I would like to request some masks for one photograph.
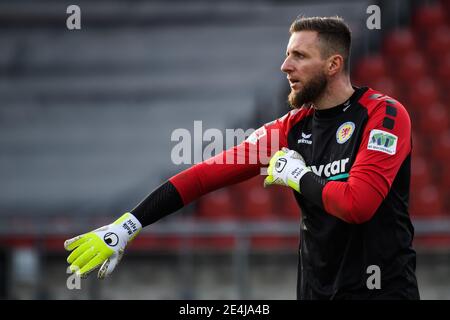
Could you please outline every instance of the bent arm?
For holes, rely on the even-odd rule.
[[[389,123],[394,125],[386,125],[386,105],[379,106],[370,117],[365,129],[356,159],[350,171],[348,181],[344,182],[332,181],[327,181],[309,172],[301,181],[301,189],[304,196],[323,208],[329,213],[349,223],[363,223],[371,219],[387,195],[396,176],[402,164],[411,151],[411,123],[407,112],[401,104],[396,103],[396,116]]]

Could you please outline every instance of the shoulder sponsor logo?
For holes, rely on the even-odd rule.
[[[383,152],[392,155],[396,154],[396,150],[398,138],[396,135],[377,129],[373,129],[370,133],[367,149],[377,151]]]
[[[337,129],[336,136],[336,140],[339,144],[343,144],[350,139],[352,135],[355,130],[355,124],[352,122],[345,122]]]
[[[302,138],[298,139],[298,144],[306,144],[311,145],[312,143],[311,138],[312,134],[305,134],[303,131],[301,134]]]

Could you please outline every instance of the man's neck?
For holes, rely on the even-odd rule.
[[[346,79],[341,79],[333,83],[329,83],[328,87],[322,96],[313,104],[315,109],[319,110],[323,110],[331,108],[339,105],[343,103],[349,99],[355,91],[353,88],[349,79],[345,78]]]

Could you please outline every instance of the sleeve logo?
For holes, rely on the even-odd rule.
[[[377,151],[383,152],[392,155],[394,155],[396,152],[398,137],[390,133],[381,130],[373,129],[370,133],[367,149]]]

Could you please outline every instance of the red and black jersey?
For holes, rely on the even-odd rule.
[[[283,147],[295,150],[301,154],[312,171],[302,178],[301,185],[302,194],[294,192],[297,201],[302,210],[300,237],[298,288],[298,299],[344,299],[381,297],[419,299],[415,274],[416,254],[412,247],[414,230],[408,212],[411,151],[411,125],[409,116],[402,104],[390,97],[371,89],[355,87],[355,92],[344,104],[325,110],[306,108],[291,111],[283,117],[263,126],[241,144],[184,171],[169,180],[175,187],[185,205],[206,193],[231,184],[243,181],[260,173],[262,167],[266,166],[271,155]],[[380,285],[375,287],[368,285],[374,267],[379,269]]]

